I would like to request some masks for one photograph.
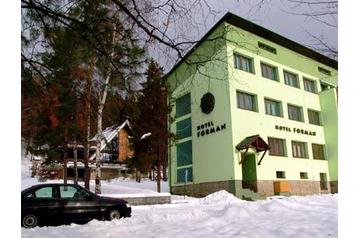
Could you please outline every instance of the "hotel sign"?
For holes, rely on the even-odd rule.
[[[293,127],[292,129],[291,127],[275,125],[275,129],[278,130],[284,131],[291,132],[299,134],[309,135],[312,136],[316,136],[316,132],[314,131],[307,130],[299,128]]]
[[[203,136],[218,132],[226,129],[226,124],[224,123],[220,125],[214,125],[213,121],[210,121],[208,122],[197,126],[197,137],[203,137]]]

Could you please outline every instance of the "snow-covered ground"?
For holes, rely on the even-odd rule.
[[[31,229],[21,229],[22,237],[26,238],[31,237],[35,238],[84,237],[165,237],[245,237],[253,238],[258,237],[268,238],[273,237],[297,237],[301,238],[308,237],[338,237],[338,195],[318,195],[301,197],[297,196],[286,198],[274,198],[261,201],[251,202],[243,201],[224,191],[220,191],[203,198],[194,198],[179,196],[172,196],[172,204],[144,206],[132,206],[132,217],[111,222],[94,220],[84,225],[66,225],[55,227],[38,227]],[[102,186],[103,194],[111,194],[115,196],[119,194],[156,194],[156,183],[145,179],[141,184],[130,180],[117,179],[113,181],[103,181]],[[23,173],[22,180],[22,188],[27,187],[34,183],[38,183],[35,178],[30,178]],[[162,191],[168,192],[168,183],[162,183]]]

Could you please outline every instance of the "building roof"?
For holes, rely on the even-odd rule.
[[[131,129],[130,124],[128,120],[126,120],[126,121],[119,125],[114,125],[105,129],[102,131],[101,144],[101,151],[105,148],[107,144],[111,141],[117,136],[119,131],[125,127],[127,127],[128,130],[129,128],[129,134],[131,134]],[[94,142],[97,140],[98,134],[96,134],[90,141]],[[89,159],[89,160],[93,160],[95,158],[96,154],[94,153]]]
[[[168,76],[198,47],[216,28],[224,22],[226,22],[237,27],[264,38],[293,51],[331,67],[337,70],[338,68],[338,62],[335,60],[330,58],[296,42],[282,36],[265,28],[245,19],[238,16],[230,12],[227,12],[206,34],[202,37],[182,59],[169,71]]]

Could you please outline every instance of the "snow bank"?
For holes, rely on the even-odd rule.
[[[224,203],[225,204],[237,204],[246,202],[240,199],[239,199],[230,193],[225,190],[220,190],[220,191],[210,194],[207,196],[198,200],[198,203],[202,205],[220,204]]]
[[[253,238],[257,237],[274,238],[278,237],[283,238],[334,237],[338,237],[337,216],[338,207],[337,200],[338,196],[324,195],[285,198],[252,202],[241,201],[225,191],[220,191],[200,199],[185,199],[187,203],[180,203],[146,206],[140,206],[132,207],[132,217],[111,222],[93,221],[85,225],[71,225],[55,227],[48,227],[29,229],[22,229],[22,238],[34,237],[38,238],[47,237],[57,238],[62,237],[158,237],[201,237],[205,236],[217,238],[226,237],[244,237]]]

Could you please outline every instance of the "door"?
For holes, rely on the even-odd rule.
[[[320,173],[320,186],[321,190],[326,190],[328,189],[327,182],[327,174],[325,173]]]
[[[61,201],[61,210],[64,220],[69,221],[73,221],[90,220],[94,218],[98,218],[99,212],[99,205],[97,199],[85,190],[79,187],[71,185],[60,185],[59,190]]]
[[[59,214],[59,201],[57,191],[55,187],[50,185],[46,186],[43,186],[27,193],[22,199],[22,215],[27,215],[31,214],[37,216],[40,224],[53,224],[58,222],[61,218]]]
[[[256,183],[257,179],[256,164],[256,155],[254,154],[246,154],[242,164],[242,183],[244,188],[248,188],[254,190],[252,191],[256,191],[257,189]]]

